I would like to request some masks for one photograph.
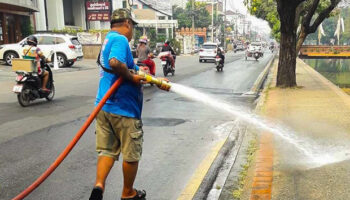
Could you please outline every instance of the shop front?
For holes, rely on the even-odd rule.
[[[34,18],[33,12],[35,12],[38,10],[33,6],[27,6],[29,7],[16,5],[9,3],[0,3],[0,44],[14,43],[18,42],[28,35],[32,33],[36,29],[33,27],[35,19]]]

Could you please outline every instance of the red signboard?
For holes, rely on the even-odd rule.
[[[86,4],[86,10],[89,11],[109,11],[111,9],[110,6],[110,2],[103,2],[105,1],[95,2],[87,1]]]
[[[90,21],[110,21],[110,13],[108,12],[90,12],[88,13],[87,14],[87,20]]]

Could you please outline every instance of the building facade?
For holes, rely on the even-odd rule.
[[[153,5],[142,0],[134,0],[132,7],[132,9],[135,15],[136,19],[138,23],[138,27],[142,28],[144,35],[147,28],[155,28],[156,30],[156,35],[161,34],[165,35],[167,39],[175,37],[173,36],[174,30],[178,27],[178,23],[177,20],[173,20],[172,18],[172,14],[156,8]]]
[[[110,16],[113,10],[119,8],[127,8],[128,6],[126,0],[36,0],[37,2],[39,12],[35,13],[36,20],[36,24],[37,31],[50,31],[66,29],[68,28],[73,29],[81,30],[98,29],[110,29]]]
[[[22,38],[30,34],[35,30],[35,25],[33,28],[32,24],[35,24],[35,16],[33,13],[39,11],[37,1],[35,0],[1,0],[0,3],[0,44],[3,44],[19,42]]]

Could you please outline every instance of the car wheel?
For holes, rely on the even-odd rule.
[[[200,63],[202,63],[202,60],[199,60]]]
[[[61,53],[57,53],[57,59],[58,65],[59,67],[63,67],[67,65],[67,59],[65,55]],[[54,61],[54,59],[51,60]]]
[[[206,60],[202,60],[206,63],[208,61]]]
[[[14,58],[18,58],[19,57],[16,53],[12,52],[8,52],[8,54],[7,52],[5,56],[4,56],[6,64],[10,66],[12,66],[12,59]]]

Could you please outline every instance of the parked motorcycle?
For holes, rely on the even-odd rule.
[[[161,52],[159,55],[159,56],[161,60],[161,64],[163,69],[163,73],[165,77],[169,74],[167,73],[172,73],[172,76],[176,75],[175,74],[175,69],[171,67],[171,62],[168,57],[171,56],[172,56],[170,52]]]
[[[47,84],[47,88],[51,91],[49,92],[43,91],[41,90],[42,84],[42,80],[36,70],[28,71],[19,70],[15,72],[17,75],[16,80],[16,84],[13,88],[13,92],[18,95],[17,96],[18,101],[21,106],[25,107],[29,105],[31,101],[34,101],[35,99],[46,98],[47,101],[51,101],[54,97],[55,93],[55,90],[52,72],[50,67],[48,63],[44,62],[42,62],[42,68],[49,72],[49,79]],[[16,65],[16,62],[13,62],[13,66]],[[35,61],[31,60],[29,60],[33,62]]]
[[[217,71],[220,72],[218,71],[223,71],[224,63],[222,63],[222,58],[221,57],[217,55],[215,59],[215,63]]]

